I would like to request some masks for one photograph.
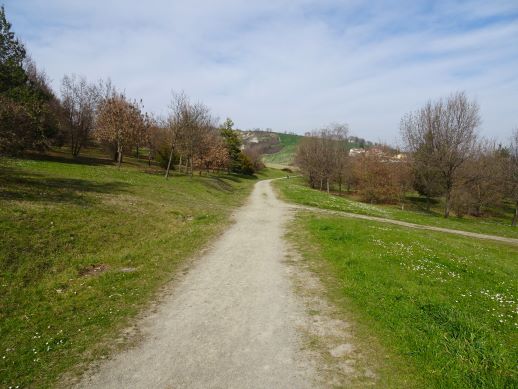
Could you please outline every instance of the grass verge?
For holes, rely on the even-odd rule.
[[[64,371],[78,369],[79,364],[107,356],[117,345],[117,335],[156,293],[158,289],[172,279],[181,262],[193,255],[228,224],[230,212],[244,201],[257,179],[229,175],[192,177],[178,176],[165,180],[160,172],[131,160],[119,170],[106,160],[92,157],[76,162],[64,157],[45,157],[40,160],[0,159],[0,387],[51,387]],[[267,178],[281,174],[266,170],[260,177]]]
[[[329,194],[308,187],[302,177],[288,180],[277,180],[274,184],[283,199],[296,203],[320,208],[366,215],[386,218],[419,224],[473,232],[514,238],[518,238],[518,228],[510,226],[511,216],[510,211],[501,217],[483,218],[466,217],[462,218],[452,217],[444,219],[439,211],[433,210],[429,212],[422,210],[402,210],[396,206],[367,204],[344,197]]]
[[[368,339],[373,336],[379,341],[384,351],[380,357],[379,383],[381,387],[492,388],[516,387],[518,383],[516,363],[518,359],[518,282],[516,278],[518,271],[518,248],[500,243],[484,242],[437,232],[421,231],[379,223],[301,213],[292,226],[291,237],[304,255],[316,262],[320,277],[333,300],[358,323],[360,340],[372,345]]]

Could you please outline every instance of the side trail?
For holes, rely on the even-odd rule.
[[[291,204],[290,207],[297,210],[301,210],[315,213],[326,214],[347,218],[360,219],[397,225],[414,229],[433,231],[463,236],[477,239],[490,240],[502,242],[515,245],[518,245],[518,239],[494,235],[485,234],[447,228],[441,227],[437,227],[429,225],[425,225],[402,221],[380,217],[357,214],[341,211],[336,211],[315,207]]]

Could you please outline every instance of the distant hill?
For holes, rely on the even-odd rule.
[[[249,131],[241,131],[241,138],[245,149],[253,149],[263,156],[263,161],[268,164],[286,166],[293,166],[298,144],[305,136],[295,134],[279,133],[269,131],[251,130]],[[352,136],[348,137],[348,145],[349,149],[358,148],[368,149],[377,145],[360,137]]]
[[[266,163],[278,165],[289,166],[293,164],[297,146],[303,136],[294,134],[290,134],[278,133],[270,131],[251,130],[249,131],[241,131],[241,138],[244,148],[255,151],[263,156],[263,161]]]
[[[266,152],[263,158],[264,162],[272,164],[285,165],[289,166],[293,164],[298,145],[303,137],[303,136],[294,134],[290,134],[276,133],[279,139],[279,143],[281,147],[277,152],[268,154]]]

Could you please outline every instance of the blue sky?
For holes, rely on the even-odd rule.
[[[143,99],[146,109],[165,115],[172,91],[185,91],[192,99],[205,102],[219,118],[232,117],[239,128],[269,127],[279,131],[294,131],[300,133],[334,122],[348,122],[352,134],[376,141],[398,142],[400,117],[431,100],[462,89],[481,105],[482,135],[504,141],[518,125],[518,1],[386,1],[282,0],[272,1],[234,0],[146,1],[4,0],[8,18],[39,66],[45,70],[57,91],[63,74],[77,73],[93,80],[110,77],[117,87],[132,97]]]

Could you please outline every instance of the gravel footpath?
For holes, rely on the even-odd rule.
[[[283,239],[284,225],[290,216],[290,207],[277,200],[268,181],[260,181],[256,185],[247,204],[235,212],[235,222],[193,266],[181,280],[173,283],[172,292],[138,326],[144,338],[136,346],[117,355],[89,371],[77,386],[83,388],[304,388],[316,386],[317,369],[310,355],[304,350],[301,329],[308,320],[303,303],[293,290],[290,279],[290,268],[285,262],[288,248]]]

